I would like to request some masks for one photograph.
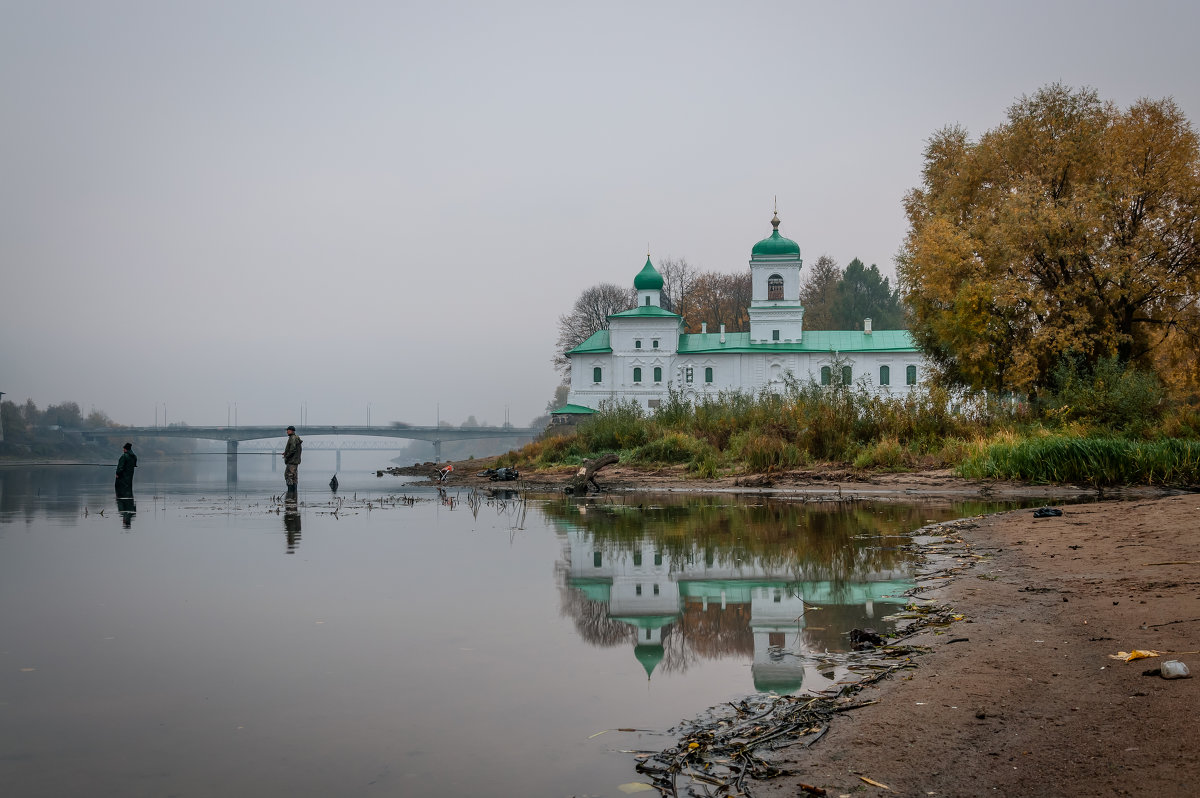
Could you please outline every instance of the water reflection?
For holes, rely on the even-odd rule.
[[[122,520],[122,528],[131,530],[133,518],[137,511],[135,501],[132,496],[124,498],[117,498],[118,511]]]
[[[905,533],[924,522],[928,510],[890,505],[763,503],[746,506],[721,497],[695,497],[666,504],[550,504],[542,510],[556,522],[563,540],[563,559],[559,568],[562,609],[584,639],[595,646],[628,646],[650,679],[657,673],[681,673],[701,659],[749,658],[755,690],[785,693],[823,689],[829,684],[818,656],[851,649],[845,633],[859,627],[891,628],[881,619],[906,603],[905,591],[913,586],[914,555],[903,547]]]
[[[301,519],[298,509],[297,497],[295,491],[287,491],[284,502],[283,522],[287,545],[287,554],[294,554],[299,545],[301,536]]]

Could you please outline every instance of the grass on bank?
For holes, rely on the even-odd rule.
[[[864,385],[820,385],[789,380],[780,392],[730,393],[698,398],[694,403],[674,392],[651,414],[632,401],[608,403],[566,434],[547,437],[500,457],[498,464],[530,469],[574,465],[605,453],[617,453],[623,462],[651,466],[683,466],[698,478],[711,479],[732,474],[781,472],[824,463],[880,472],[953,467],[967,477],[1012,479],[1047,483],[1200,485],[1200,411],[1192,407],[1168,408],[1157,381],[1150,375],[1103,361],[1093,372],[1082,376],[1072,363],[1060,370],[1057,386],[1038,403],[985,396],[955,397],[934,386],[903,396],[876,396]]]

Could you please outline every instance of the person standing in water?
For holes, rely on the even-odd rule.
[[[301,461],[302,447],[302,440],[295,432],[295,427],[290,425],[286,429],[288,440],[282,455],[285,465],[284,477],[288,492],[293,492],[297,491],[298,473],[298,467]]]
[[[132,444],[127,442],[123,447],[123,452],[119,459],[116,469],[115,490],[117,498],[133,498],[133,486],[134,470],[137,465],[137,457],[132,451]]]

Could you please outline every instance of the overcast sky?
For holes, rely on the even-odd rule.
[[[901,200],[918,183],[924,141],[946,124],[961,123],[975,136],[1001,123],[1012,102],[1051,82],[1090,86],[1123,107],[1140,97],[1173,97],[1194,123],[1200,122],[1200,4],[1185,2],[668,3],[610,2],[141,2],[0,0],[0,392],[43,406],[71,399],[128,424],[152,424],[156,414],[195,425],[224,424],[235,401],[240,424],[296,423],[305,402],[310,424],[346,424],[371,423],[477,420],[521,425],[542,412],[558,379],[551,366],[558,318],[584,288],[602,281],[630,284],[646,258],[682,257],[701,270],[744,270],[753,244],[767,235],[776,195],[784,234],[798,241],[807,264],[823,254],[877,264],[889,274],[906,229]]]

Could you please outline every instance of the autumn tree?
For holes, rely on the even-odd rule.
[[[806,329],[817,330],[827,330],[838,329],[835,319],[838,300],[838,286],[842,278],[842,272],[835,259],[824,253],[814,262],[800,291],[800,301],[804,308],[804,325]]]
[[[667,258],[660,261],[656,268],[664,280],[659,302],[663,308],[686,318],[692,308],[690,302],[695,283],[699,276],[698,272],[683,258]]]
[[[711,332],[718,332],[722,323],[728,332],[741,332],[749,329],[748,309],[752,299],[752,283],[749,271],[728,274],[709,272],[699,274],[693,282],[687,301],[689,312],[685,317],[687,333],[699,333],[704,323]]]
[[[912,314],[911,328],[918,343],[951,383],[980,388],[1035,390],[1046,385],[1055,367],[1067,354],[1093,365],[1106,358],[1151,368],[1165,341],[1196,350],[1200,342],[1195,306],[1200,292],[1200,152],[1194,128],[1172,100],[1139,100],[1125,111],[1100,100],[1094,91],[1054,84],[1013,104],[1004,123],[972,142],[963,128],[950,126],[934,134],[928,142],[921,185],[907,195],[905,205],[910,227],[899,261],[901,289]]]
[[[565,353],[577,346],[599,330],[607,329],[609,315],[633,308],[637,296],[632,289],[609,283],[603,283],[585,289],[576,300],[570,313],[560,316],[558,322],[557,350],[552,362],[566,382],[570,374],[570,362]]]

